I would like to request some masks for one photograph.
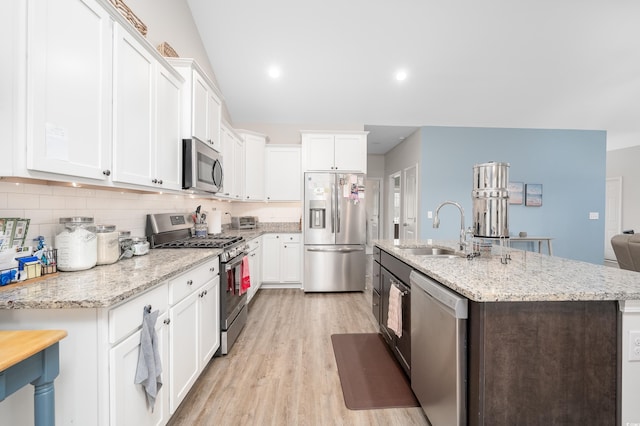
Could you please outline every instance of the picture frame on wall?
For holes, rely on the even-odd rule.
[[[525,205],[532,207],[538,207],[542,206],[542,184],[526,184],[525,197]]]
[[[509,182],[508,187],[509,200],[509,204],[518,205],[523,204],[524,194],[524,182]]]

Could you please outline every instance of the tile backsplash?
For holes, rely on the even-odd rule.
[[[146,214],[151,213],[182,212],[192,212],[199,204],[203,213],[216,209],[228,214],[223,214],[223,224],[230,223],[230,216],[241,216],[247,215],[258,216],[261,222],[298,222],[302,211],[301,203],[237,203],[201,198],[191,195],[162,194],[81,188],[43,184],[4,182],[0,181],[0,217],[14,217],[31,219],[26,241],[29,242],[41,234],[49,244],[53,244],[53,238],[57,231],[59,217],[86,216],[93,217],[96,224],[115,224],[118,230],[130,230],[133,236],[145,235]]]

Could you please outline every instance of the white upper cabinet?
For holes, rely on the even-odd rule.
[[[153,185],[160,185],[164,188],[179,190],[182,188],[182,168],[181,117],[181,109],[182,79],[175,75],[173,70],[168,70],[164,67],[158,67],[156,87],[156,121],[155,125],[156,133],[155,137],[156,147],[154,154],[155,158],[155,172],[152,180]],[[160,182],[153,182],[154,178]]]
[[[352,132],[334,133],[312,132],[302,132],[303,171],[346,171],[366,173],[367,155],[367,132]]]
[[[221,139],[221,121],[222,103],[218,92],[214,85],[204,72],[193,59],[177,58],[167,58],[170,64],[178,71],[185,81],[185,87],[182,97],[183,118],[182,137],[187,138],[195,137],[209,144],[218,152],[222,152]]]
[[[263,201],[265,198],[265,156],[266,136],[249,133],[245,133],[241,131],[240,133],[244,141],[245,158],[244,165],[245,188],[244,197],[245,201]]]
[[[27,3],[27,120],[26,124],[27,156],[26,169],[107,181],[111,171],[111,152],[112,24],[110,14],[94,0],[62,0],[54,2],[31,1]]]
[[[114,25],[114,132],[113,155],[113,181],[176,190],[181,189],[180,170],[181,147],[180,128],[180,98],[182,81],[178,74],[172,69],[165,68],[157,62],[145,46],[119,25]]]
[[[301,147],[298,145],[267,145],[265,152],[266,171],[265,184],[265,199],[268,201],[300,201],[302,198],[301,186],[302,182],[301,165]]]
[[[223,190],[215,195],[221,196],[240,201],[244,196],[244,174],[245,170],[244,163],[245,159],[244,140],[238,135],[228,125],[221,124],[222,148],[223,186]]]

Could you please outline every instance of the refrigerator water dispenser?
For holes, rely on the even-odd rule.
[[[326,210],[325,203],[321,201],[310,201],[309,215],[309,229],[324,229],[326,226]]]

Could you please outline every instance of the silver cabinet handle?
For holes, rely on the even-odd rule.
[[[193,284],[193,280],[189,280],[185,283],[190,286]]]
[[[170,318],[167,318],[162,322],[167,325],[170,324],[171,321]]]
[[[104,170],[103,173],[106,176],[110,176],[111,172],[111,171],[107,169],[108,170]]]

